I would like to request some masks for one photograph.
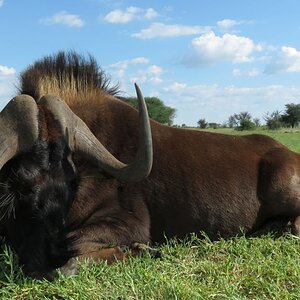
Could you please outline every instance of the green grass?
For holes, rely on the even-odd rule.
[[[276,239],[270,234],[258,238],[247,238],[243,236],[216,242],[212,242],[205,238],[201,240],[194,237],[183,243],[171,241],[160,247],[163,254],[163,259],[153,260],[147,256],[129,259],[125,262],[118,262],[109,266],[105,263],[95,264],[86,264],[82,266],[78,275],[70,277],[61,276],[53,283],[46,281],[36,281],[25,278],[7,248],[0,257],[0,299],[87,299],[91,300],[98,299],[231,299],[300,299],[300,239],[289,234]],[[253,133],[261,133],[270,135],[294,150],[300,152],[300,132],[284,130],[273,132],[262,130],[257,130]],[[229,134],[235,133],[242,134],[254,132],[238,132],[227,129],[224,131]]]
[[[267,135],[279,141],[288,147],[292,150],[300,153],[300,128],[290,129],[292,128],[285,128],[278,130],[256,129],[257,130],[247,131],[238,131],[233,129],[227,128],[223,128],[219,129],[208,129],[203,131],[206,131],[227,134],[235,135],[256,134],[262,134]]]
[[[172,242],[161,247],[164,254],[163,259],[154,260],[148,257],[132,258],[125,262],[119,262],[109,266],[104,263],[82,266],[80,273],[72,277],[61,276],[53,283],[45,281],[36,281],[25,279],[18,268],[13,266],[12,262],[7,253],[2,256],[1,265],[8,273],[1,279],[0,299],[126,299],[299,299],[300,291],[299,281],[300,275],[300,239],[289,235],[275,239],[270,235],[259,238],[248,238],[242,237],[212,242],[207,239],[200,240],[193,237],[190,242],[180,243]]]

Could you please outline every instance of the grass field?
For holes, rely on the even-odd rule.
[[[270,136],[275,139],[279,141],[288,147],[292,150],[300,153],[300,128],[290,129],[292,128],[283,128],[279,130],[255,129],[257,130],[247,131],[238,131],[234,129],[226,128],[222,128],[218,129],[209,129],[204,131],[206,131],[218,133],[229,134],[241,135],[250,134],[262,134]]]
[[[211,242],[206,238],[199,240],[195,236],[183,243],[172,241],[160,247],[163,254],[163,259],[153,260],[146,256],[116,263],[110,266],[105,263],[90,265],[83,265],[78,275],[71,277],[61,276],[54,282],[27,280],[16,265],[9,251],[5,249],[0,258],[0,299],[126,299],[270,299],[300,299],[300,239],[289,234],[276,239],[271,234],[258,238],[237,237],[226,241]],[[257,130],[250,133],[267,134],[282,142],[294,151],[300,152],[300,133],[296,131],[286,130],[272,132],[263,130]],[[222,129],[221,132],[231,134],[245,134],[227,129]],[[211,130],[215,132],[221,130]]]

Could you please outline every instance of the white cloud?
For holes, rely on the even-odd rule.
[[[120,69],[118,68],[126,69],[129,65],[144,64],[148,64],[150,60],[144,57],[137,57],[132,59],[120,61],[116,63],[109,65],[110,68],[115,68]]]
[[[292,73],[300,72],[300,53],[297,49],[292,47],[282,46],[279,53],[277,57],[272,60],[266,67],[265,69],[265,73],[272,74],[283,72]]]
[[[109,23],[127,23],[133,20],[140,11],[141,10],[135,7],[130,7],[123,11],[118,9],[110,12],[106,15],[104,16],[103,20]]]
[[[222,20],[217,22],[218,27],[222,30],[227,30],[239,24],[241,24],[241,21],[237,21],[232,19],[224,19]]]
[[[149,20],[157,17],[158,15],[158,13],[152,8],[148,8],[146,11],[145,15],[144,16],[145,18]]]
[[[85,24],[85,22],[81,19],[79,15],[71,14],[70,14],[65,11],[62,11],[55,14],[51,17],[49,18],[41,19],[41,22],[47,25],[51,25],[60,24],[65,25],[71,27],[83,27]]]
[[[0,7],[2,7],[4,3],[4,0],[0,0]]]
[[[152,76],[154,77],[150,77],[149,80],[151,83],[155,84],[159,84],[163,82],[163,79],[161,77],[157,76]]]
[[[103,21],[110,23],[126,23],[139,19],[147,19],[149,20],[154,18],[158,16],[158,13],[152,8],[144,9],[137,7],[133,6],[129,7],[124,10],[117,9],[110,12],[103,17]]]
[[[16,83],[17,81],[16,72],[14,68],[10,68],[2,65],[0,65],[0,112],[2,109],[12,97],[16,95]]]
[[[151,65],[145,70],[139,70],[135,76],[131,77],[131,82],[147,83],[158,84],[162,83],[163,81],[164,80],[160,77],[163,73],[164,72],[162,68],[156,65]]]
[[[173,82],[172,84],[165,88],[164,89],[166,92],[170,92],[175,93],[179,92],[183,90],[187,87],[187,84],[185,83]]]
[[[260,73],[260,71],[255,68],[249,69],[251,70],[245,70],[245,71],[235,68],[237,69],[233,69],[232,74],[235,76],[239,76],[254,77],[258,76]]]
[[[126,69],[131,65],[148,64],[150,60],[144,57],[137,57],[132,59],[120,61],[116,63],[109,65],[109,68],[113,70],[113,71],[117,77],[124,77]]]
[[[149,86],[154,85],[155,87],[159,84],[163,82],[162,76],[165,72],[162,67],[154,64],[150,64],[149,58],[144,57],[136,57],[136,58],[120,61],[115,63],[108,66],[109,71],[118,83],[121,89],[125,94],[130,92],[132,89],[132,83],[145,84]]]
[[[16,70],[14,68],[1,65],[0,66],[0,76],[7,76],[12,75],[16,73]]]
[[[253,60],[252,55],[254,51],[260,51],[260,45],[256,46],[253,41],[249,38],[232,34],[227,33],[222,36],[216,36],[214,32],[210,31],[192,40],[191,45],[192,53],[184,58],[183,63],[189,66],[194,67],[199,67],[214,64],[218,62],[227,61],[234,63],[244,63]]]
[[[5,104],[16,94],[15,87],[16,78],[14,77],[10,77],[12,78],[0,78],[0,110],[2,109],[4,104]]]
[[[255,77],[259,75],[260,73],[260,71],[254,68],[250,70],[245,73],[247,77],[248,76],[251,77]]]
[[[149,59],[144,57],[137,57],[132,59],[120,61],[116,63],[109,65],[109,67],[116,78],[122,78],[125,76],[127,68],[131,65],[149,64]]]
[[[160,96],[166,104],[176,108],[177,110],[177,116],[175,123],[180,124],[184,123],[195,126],[197,122],[200,118],[204,118],[209,122],[217,122],[221,123],[228,120],[229,115],[243,111],[249,111],[253,117],[259,117],[263,122],[263,117],[267,112],[271,112],[275,110],[284,110],[285,103],[296,102],[300,97],[300,86],[269,85],[260,87],[255,87],[221,86],[216,84],[208,85],[192,85],[182,82],[173,82],[161,91]]]
[[[218,28],[222,31],[227,31],[232,30],[232,28],[238,25],[245,24],[251,24],[254,22],[252,21],[240,20],[228,19],[224,19],[217,22],[217,24]]]
[[[132,34],[132,38],[133,37],[140,39],[147,39],[171,37],[190,35],[200,34],[206,32],[210,29],[209,27],[197,26],[191,26],[181,25],[177,24],[169,25],[162,23],[153,23],[147,28],[143,29],[139,32]]]
[[[149,63],[149,59],[144,57],[136,57],[136,58],[129,60],[129,63],[134,65],[139,64],[147,64]]]
[[[163,72],[162,68],[156,65],[153,65],[148,68],[148,72],[155,75],[161,74]]]

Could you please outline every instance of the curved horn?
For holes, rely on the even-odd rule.
[[[6,162],[19,153],[30,149],[34,144],[38,138],[39,133],[38,126],[38,110],[36,102],[32,97],[25,95],[19,95],[11,100],[0,113],[0,170]]]
[[[92,133],[84,122],[79,117],[74,114],[65,102],[53,96],[45,96],[40,99],[38,103],[40,105],[46,105],[60,125],[63,131],[67,129],[69,137],[69,146],[72,151],[77,151],[89,160],[96,163],[105,171],[116,178],[128,182],[137,182],[147,177],[151,171],[152,165],[152,159],[153,155],[152,150],[152,141],[150,124],[145,101],[139,88],[135,83],[139,106],[139,144],[137,153],[133,163],[127,165],[121,162],[110,153],[103,145]]]

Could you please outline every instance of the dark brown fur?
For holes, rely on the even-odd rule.
[[[199,233],[203,231],[212,239],[223,237],[227,238],[238,234],[242,228],[247,233],[255,232],[271,219],[281,217],[293,220],[300,215],[300,155],[289,150],[277,141],[263,135],[233,136],[173,128],[151,121],[154,154],[152,171],[148,178],[137,184],[127,184],[112,178],[75,153],[73,158],[79,179],[78,191],[69,215],[69,222],[76,224],[73,231],[79,239],[76,246],[80,253],[85,256],[99,250],[100,245],[130,245],[134,243],[162,242],[167,238],[177,237],[182,239],[191,232]],[[114,155],[123,162],[131,162],[135,155],[138,142],[138,112],[130,106],[95,86],[89,89],[77,90],[70,89],[67,83],[51,91],[66,101],[70,107],[87,125],[93,133],[107,148]],[[40,86],[26,90],[26,81],[23,81],[22,92],[27,92],[38,98],[43,95],[36,92],[44,89]],[[53,77],[44,75],[50,87]],[[35,69],[34,64],[27,75],[33,76]],[[25,72],[22,78],[27,77]]]
[[[60,267],[66,263],[76,253],[69,247],[72,243],[67,235],[66,226],[67,216],[76,193],[77,184],[76,175],[69,148],[55,118],[47,109],[40,107],[39,112],[39,138],[29,152],[23,152],[7,162],[1,170],[0,177],[0,196],[1,200],[0,211],[0,221],[1,235],[18,256],[18,260],[26,275],[36,278],[53,278],[52,273],[53,269]]]

